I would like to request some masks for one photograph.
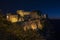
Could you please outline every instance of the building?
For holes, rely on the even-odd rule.
[[[15,14],[8,13],[7,16],[7,20],[13,23],[18,22],[24,21],[22,27],[23,25],[23,28],[25,31],[30,29],[34,30],[38,29],[42,30],[44,26],[42,24],[42,20],[40,19],[46,19],[47,17],[47,15],[45,14],[41,15],[43,14],[37,15],[40,13],[37,11],[32,11],[32,12],[21,10],[17,10],[17,13]]]
[[[17,14],[18,14],[22,17],[26,16],[24,15],[29,15],[31,13],[29,11],[19,10],[17,10]]]
[[[48,15],[46,14],[42,15],[45,17],[43,18],[48,18]]]
[[[8,13],[7,16],[7,20],[11,22],[19,22],[27,20],[31,20],[40,19],[45,18],[43,19],[47,18],[46,14],[43,15],[38,12],[40,11],[31,11],[33,12],[21,10],[17,10],[17,13],[15,14]],[[39,15],[38,16],[38,14],[39,14]]]
[[[24,15],[24,11],[22,10],[17,10],[17,14],[18,14],[23,17]]]
[[[24,19],[16,14],[14,14],[8,13],[7,16],[7,20],[13,23],[17,22],[24,21]]]
[[[31,19],[41,19],[41,17],[42,16],[38,15],[38,11],[33,11],[30,13]]]

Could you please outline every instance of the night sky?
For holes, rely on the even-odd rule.
[[[60,1],[58,0],[0,0],[0,9],[2,9],[4,13],[9,12],[14,12],[12,13],[17,12],[15,11],[19,9],[31,11],[34,10],[39,10],[43,12],[43,13],[47,13],[50,18],[60,18]]]

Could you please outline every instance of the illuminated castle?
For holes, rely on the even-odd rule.
[[[9,13],[7,15],[7,20],[13,23],[16,22],[24,21],[23,17],[26,15],[29,15],[31,13],[27,11],[28,12],[21,10],[17,10],[17,14],[13,14]]]
[[[27,16],[28,18],[28,14],[31,18],[31,19],[36,18],[41,18],[39,19],[43,18],[41,17],[46,18],[46,14],[42,15],[43,16],[39,16],[38,17],[37,12],[33,11],[32,12],[21,10],[17,10],[17,12],[16,13],[18,14],[13,14],[9,13],[7,15],[7,20],[13,23],[16,22],[24,21],[25,20],[24,17]]]
[[[22,27],[24,28],[25,31],[29,29],[33,29],[34,31],[35,29],[39,28],[39,29],[42,29],[43,28],[43,25],[41,24],[41,21],[40,21],[41,19],[46,19],[47,18],[47,15],[46,14],[42,15],[42,14],[38,14],[39,12],[36,11],[29,12],[29,11],[24,11],[24,10],[17,10],[17,12],[16,12],[17,14],[11,14],[11,13],[9,13],[7,14],[7,20],[13,23],[20,22],[24,21],[24,24],[25,26]],[[26,22],[25,22],[26,21]]]

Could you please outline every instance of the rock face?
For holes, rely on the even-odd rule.
[[[25,22],[24,27],[24,29],[25,31],[29,29],[35,30],[40,29],[42,30],[43,29],[43,25],[42,25],[40,20],[36,19],[38,20],[29,21]]]

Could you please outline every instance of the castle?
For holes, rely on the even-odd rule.
[[[26,17],[26,19],[30,16],[32,18],[41,18],[39,19],[43,18],[41,17],[46,18],[46,14],[42,15],[42,13],[40,17],[39,15],[38,17],[37,12],[33,12],[32,10],[32,12],[21,10],[17,10],[17,13],[16,11],[17,14],[14,14],[8,13],[6,17],[8,21],[13,22],[11,23],[18,22],[26,20],[24,18]]]
[[[47,15],[45,14],[41,15],[43,14],[41,14],[37,11],[31,11],[33,12],[21,10],[17,10],[16,14],[14,14],[8,13],[6,19],[7,17],[7,21],[9,21],[13,23],[25,21],[27,22],[24,22],[24,27],[23,25],[24,29],[24,30],[33,29],[34,30],[38,28],[41,29],[43,28],[43,25],[42,25],[40,20],[42,19],[46,19],[47,17]],[[38,15],[38,13],[39,13],[39,14]]]

